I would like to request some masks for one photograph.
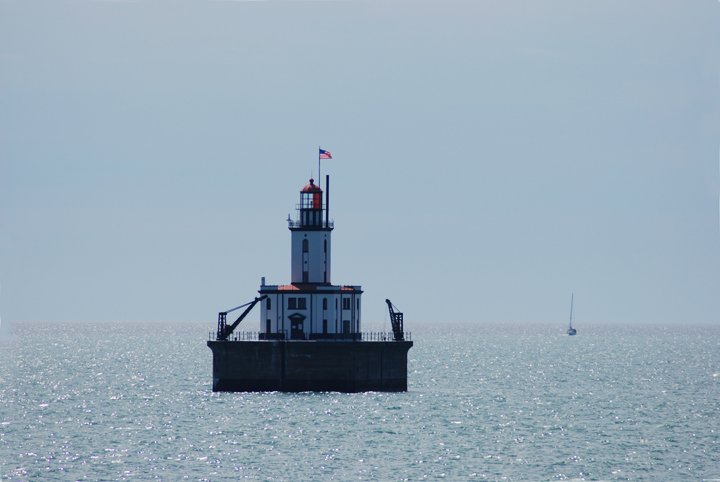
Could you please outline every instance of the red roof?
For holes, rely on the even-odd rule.
[[[309,184],[304,187],[301,191],[303,193],[307,193],[320,192],[321,194],[322,190],[318,186],[314,185],[314,179],[309,179]]]
[[[284,285],[277,288],[280,291],[312,291],[317,290],[317,284],[293,283],[295,284]],[[331,287],[336,289],[338,288],[342,291],[355,291],[355,288],[351,286],[344,286],[330,285]],[[324,286],[329,286],[327,285],[321,285]]]
[[[304,289],[296,285],[291,284],[289,285],[278,286],[278,290],[299,290]]]

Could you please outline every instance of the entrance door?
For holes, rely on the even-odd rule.
[[[304,321],[306,317],[298,313],[289,316],[291,327],[291,339],[300,340],[305,340],[304,327]]]

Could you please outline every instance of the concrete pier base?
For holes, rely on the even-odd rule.
[[[287,392],[324,391],[354,392],[373,391],[399,392],[407,390],[407,352],[413,345],[413,341],[375,341],[263,340],[259,341],[208,341],[207,345],[213,351],[213,391],[245,392],[250,391],[283,391]]]

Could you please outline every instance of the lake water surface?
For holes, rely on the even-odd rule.
[[[366,480],[469,480],[514,481],[585,480],[687,481],[720,480],[720,327],[614,329],[610,327],[569,337],[539,326],[478,326],[413,333],[407,393],[213,393],[211,389],[212,352],[205,346],[210,324],[155,325],[136,324],[14,324],[12,337],[0,341],[0,480]]]

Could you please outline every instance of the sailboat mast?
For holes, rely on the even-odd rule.
[[[574,294],[575,293],[571,294],[571,303],[570,320],[569,324],[570,330],[572,327],[572,318],[573,304]]]

